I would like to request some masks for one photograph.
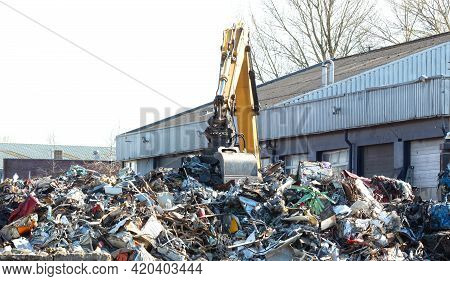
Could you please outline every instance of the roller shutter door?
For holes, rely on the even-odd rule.
[[[414,168],[413,173],[413,185],[421,188],[436,187],[438,182],[437,177],[440,170],[440,145],[444,140],[440,138],[435,139],[421,140],[411,142],[411,164]]]
[[[394,148],[392,143],[388,144],[377,145],[365,146],[363,149],[363,176],[369,178],[375,175],[381,175],[389,177],[394,177]]]
[[[158,159],[158,167],[171,168],[172,168],[176,169],[181,167],[182,161],[182,157],[184,156],[166,156]]]
[[[141,175],[146,175],[149,171],[153,170],[153,163],[154,163],[152,158],[147,158],[149,159],[143,159],[137,160],[137,173],[139,173]]]

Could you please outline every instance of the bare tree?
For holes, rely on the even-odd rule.
[[[253,60],[253,64],[257,79],[261,82],[265,83],[265,77],[275,78],[280,76],[284,73],[283,66],[279,62],[281,58],[278,54],[276,46],[277,46],[276,42],[270,37],[272,36],[267,36],[265,31],[257,22],[254,15],[252,15],[252,21],[254,28],[252,35],[252,55],[255,59]]]
[[[417,16],[420,23],[420,32],[424,35],[432,35],[450,31],[450,0],[409,0],[408,3],[411,10],[413,14]]]
[[[406,42],[419,38],[450,31],[450,0],[389,0],[390,7],[393,15],[391,20],[385,18],[378,21],[378,25],[374,27],[376,31],[374,35],[383,41],[388,43],[395,44]]]
[[[410,4],[410,0],[388,0],[392,12],[392,16],[391,20],[387,17],[381,18],[374,23],[373,28],[375,32],[373,35],[382,40],[382,43],[397,44],[410,41],[417,38],[419,35],[418,29],[419,21],[417,14],[413,12],[413,9]]]
[[[261,81],[265,78],[276,78],[293,70],[303,68],[330,58],[346,56],[359,51],[364,51],[371,43],[371,33],[372,25],[368,24],[375,17],[375,6],[374,1],[368,0],[285,0],[281,1],[263,0],[264,19],[258,20],[253,16],[252,42],[254,47],[256,70]]]

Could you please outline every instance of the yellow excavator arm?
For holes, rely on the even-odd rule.
[[[225,158],[229,157],[233,160],[225,164],[232,168],[228,170],[236,174],[236,169],[243,169],[240,161],[248,164],[247,168],[253,172],[246,173],[254,176],[254,167],[258,172],[261,167],[260,159],[257,124],[257,116],[259,112],[259,104],[256,89],[255,74],[253,73],[251,51],[249,41],[249,33],[242,23],[236,23],[232,28],[224,30],[223,39],[221,50],[220,74],[216,96],[214,102],[214,114],[208,121],[209,125],[205,132],[211,148],[229,152],[238,147],[238,153],[234,155],[226,155]],[[250,159],[249,156],[243,154],[251,154],[253,158],[251,160],[253,167],[249,164]],[[241,171],[240,178],[246,175],[245,171]],[[224,168],[225,178],[227,169]]]

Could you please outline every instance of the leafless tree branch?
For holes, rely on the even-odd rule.
[[[253,17],[252,41],[254,48],[256,69],[260,72],[259,81],[276,78],[293,70],[303,68],[330,58],[346,56],[355,52],[364,50],[369,41],[372,27],[368,22],[372,17],[375,3],[371,0],[285,0],[281,1],[263,0],[264,13],[260,20]]]

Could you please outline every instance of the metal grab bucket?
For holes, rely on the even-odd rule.
[[[261,180],[257,167],[257,159],[254,154],[240,152],[238,148],[233,147],[229,148],[225,147],[219,147],[218,152],[214,153],[214,157],[219,160],[221,169],[221,173],[223,177],[223,184],[231,180],[238,180],[247,178],[251,181],[257,181]]]

